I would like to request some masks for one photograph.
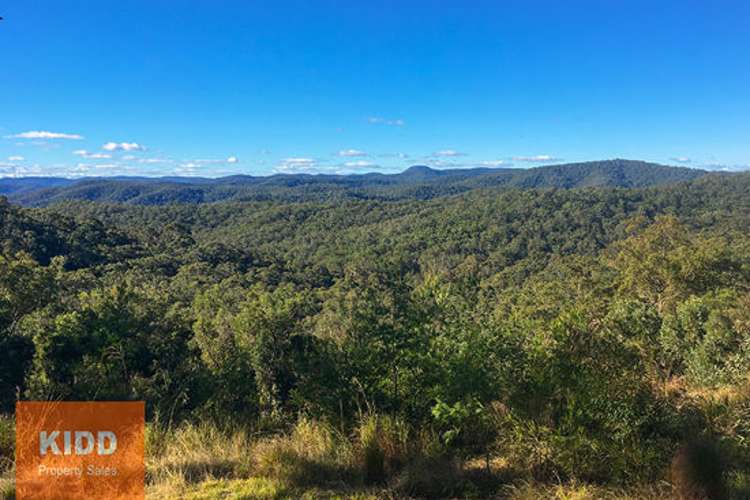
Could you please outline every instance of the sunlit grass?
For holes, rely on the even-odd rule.
[[[12,471],[10,471],[0,476],[0,500],[10,500],[15,498],[15,483]]]

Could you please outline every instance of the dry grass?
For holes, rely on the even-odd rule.
[[[15,421],[12,416],[0,415],[0,500],[15,498],[14,463],[15,435]]]
[[[147,482],[151,495],[162,498],[179,496],[194,484],[224,478],[248,478],[251,471],[252,443],[244,431],[222,432],[212,425],[204,424],[186,424],[170,431],[153,426],[147,427],[146,438],[146,456]]]
[[[13,473],[13,471],[10,471],[0,476],[0,500],[10,500],[15,498],[15,483]]]
[[[308,486],[350,481],[356,477],[351,465],[353,460],[353,448],[349,440],[327,424],[302,418],[295,426],[290,434],[261,440],[253,448],[253,462],[255,472],[259,475],[278,480],[292,486]]]
[[[362,471],[365,482],[370,484],[381,483],[401,470],[415,452],[415,442],[410,440],[409,427],[402,420],[387,416],[371,415],[363,418],[356,432],[359,467]]]
[[[244,480],[221,480],[202,483],[194,487],[185,493],[182,498],[186,500],[211,500],[219,498],[224,499],[283,500],[321,500],[325,499],[336,500],[381,500],[393,497],[386,492],[375,490],[362,490],[358,491],[322,489],[314,487],[303,489],[291,489],[277,481],[264,478],[253,478]]]
[[[552,485],[546,485],[530,482],[506,487],[503,492],[509,500],[662,500],[672,498],[670,485],[666,483],[649,486],[644,486],[626,490],[592,485],[575,483]]]
[[[389,417],[370,416],[363,419],[349,436],[324,423],[303,418],[286,434],[258,437],[240,429],[223,431],[210,424],[185,424],[169,430],[152,425],[147,427],[147,498],[182,498],[197,499],[220,498],[251,499],[316,498],[366,499],[375,498],[505,498],[520,500],[547,499],[570,500],[650,500],[673,498],[671,486],[665,482],[654,485],[621,489],[576,482],[557,484],[534,482],[529,475],[520,475],[508,457],[490,457],[489,467],[485,456],[462,459],[450,456],[435,437],[426,432],[416,433],[401,421]],[[730,489],[740,494],[729,498],[741,498],[750,486],[750,476],[736,472],[729,482]],[[13,498],[14,488],[11,470],[0,476],[0,499]]]
[[[12,416],[0,415],[0,474],[12,468],[14,459],[15,439],[15,421]]]

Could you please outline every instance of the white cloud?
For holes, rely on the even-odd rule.
[[[292,165],[298,165],[309,166],[317,164],[314,159],[308,158],[297,157],[293,157],[282,160],[282,163]]]
[[[529,162],[542,162],[557,161],[561,159],[548,155],[536,155],[534,156],[518,156],[513,158],[514,161]]]
[[[345,161],[344,166],[350,168],[376,168],[380,166],[370,161],[361,160],[356,161],[352,161],[346,162]]]
[[[433,156],[424,159],[426,164],[431,167],[439,169],[458,169],[484,167],[492,168],[503,167],[512,167],[513,163],[505,160],[497,159],[499,160],[471,161],[458,161],[452,158],[437,158]]]
[[[139,158],[138,163],[145,164],[158,164],[171,163],[174,161],[170,159],[156,158],[143,158],[145,159],[140,159]]]
[[[682,156],[677,156],[679,157],[675,157],[671,158],[671,160],[679,163],[690,163],[691,161],[692,160],[688,157]]]
[[[33,164],[35,165],[19,166],[14,169],[14,177],[30,177],[47,176],[51,174],[48,169],[38,164]]]
[[[194,176],[198,175],[196,171],[198,166],[192,163],[187,163],[177,166],[172,173],[176,175],[187,176]]]
[[[487,160],[489,161],[484,161],[480,162],[481,167],[482,166],[489,167],[498,167],[506,165],[510,165],[504,160]]]
[[[343,157],[364,157],[369,155],[365,152],[360,150],[354,149],[346,149],[338,152],[338,156]]]
[[[92,169],[113,169],[118,167],[119,165],[115,163],[102,163],[98,164],[84,163],[79,163],[71,170],[74,172],[84,172],[89,171]]]
[[[450,149],[449,149],[438,151],[434,153],[433,154],[434,157],[454,157],[465,156],[465,153],[462,153],[458,151]]]
[[[72,175],[84,175],[91,170],[90,165],[82,163],[78,163],[74,168],[70,169],[71,176]]]
[[[377,155],[382,158],[392,158],[407,159],[411,156],[405,153],[385,153]]]
[[[187,164],[203,165],[208,164],[235,164],[239,162],[239,159],[235,156],[231,156],[224,159],[194,159],[182,160]]]
[[[312,158],[292,157],[282,160],[273,170],[279,173],[311,173],[316,170],[317,162]]]
[[[92,153],[85,150],[77,150],[72,152],[73,154],[88,159],[107,159],[111,158],[111,154],[99,153]]]
[[[10,156],[6,159],[9,161],[13,162],[20,161],[24,161],[25,158],[22,156]]]
[[[404,120],[400,119],[387,119],[380,117],[369,117],[367,121],[371,124],[382,124],[394,126],[401,126],[405,125]]]
[[[700,165],[700,167],[704,169],[713,171],[734,172],[740,172],[750,170],[750,164],[731,164],[713,163]]]
[[[451,169],[471,167],[475,165],[464,163],[456,162],[452,160],[432,159],[428,158],[426,163],[432,168],[443,169]]]
[[[7,138],[32,139],[57,139],[80,140],[84,138],[78,134],[61,133],[45,131],[29,131],[7,136]]]
[[[124,151],[128,152],[135,151],[141,151],[145,150],[145,147],[139,144],[134,142],[130,143],[126,142],[119,143],[113,142],[108,142],[102,146],[102,149],[109,151]]]

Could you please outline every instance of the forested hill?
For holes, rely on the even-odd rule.
[[[233,176],[215,179],[170,177],[160,178],[136,178],[132,177],[71,179],[45,178],[0,179],[0,194],[8,197],[10,201],[27,206],[44,206],[63,201],[78,200],[145,205],[160,205],[174,203],[203,203],[224,201],[318,201],[334,198],[394,200],[425,199],[465,192],[476,188],[501,186],[524,188],[631,187],[649,187],[691,180],[707,175],[707,171],[628,160],[612,160],[547,166],[528,169],[506,168],[479,168],[438,170],[423,166],[414,166],[398,174],[371,173],[359,175],[339,175],[281,174],[263,177]]]
[[[378,178],[396,194],[457,185],[469,191],[449,196],[392,200],[337,197],[299,201],[251,201],[153,206],[72,200],[41,208],[20,207],[0,196],[0,445],[17,400],[144,400],[156,445],[150,451],[149,487],[184,488],[151,495],[156,498],[185,498],[196,477],[278,481],[295,498],[305,497],[296,488],[373,485],[376,498],[493,498],[509,484],[574,482],[638,489],[630,498],[675,498],[665,476],[697,435],[709,463],[726,463],[728,498],[750,499],[750,173],[706,176],[662,186],[564,189],[506,187],[517,185],[587,186],[610,182],[648,184],[702,173],[640,164],[619,164],[622,169],[581,165],[514,172],[522,177],[501,182],[503,171],[475,175],[414,168],[401,175],[332,178],[341,183]],[[0,446],[0,475],[12,465],[13,447]],[[335,183],[315,186],[323,196]],[[657,491],[641,496],[640,485]]]

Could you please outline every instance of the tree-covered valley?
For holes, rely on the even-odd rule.
[[[410,169],[398,180],[379,175],[338,179],[287,180],[200,183],[105,180],[53,186],[7,182],[0,206],[0,414],[0,465],[4,495],[13,496],[13,411],[16,400],[146,400],[148,492],[152,497],[231,498],[412,498],[480,497],[541,498],[746,498],[750,495],[750,174],[729,175],[618,161],[511,172],[480,172],[444,175],[429,169]]]

